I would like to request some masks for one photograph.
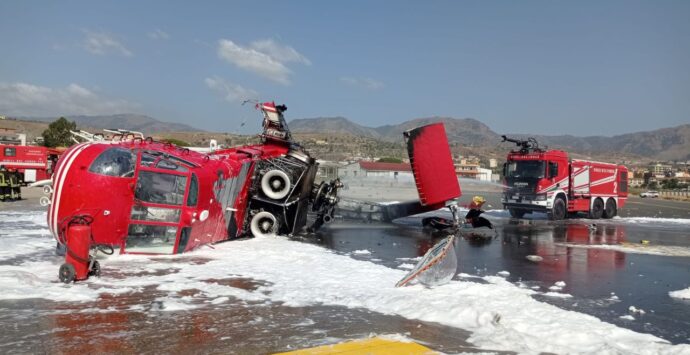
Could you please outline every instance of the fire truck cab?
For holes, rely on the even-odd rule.
[[[521,149],[509,152],[503,171],[504,179],[504,192],[502,200],[505,209],[509,211],[512,217],[521,218],[527,213],[536,212],[545,212],[552,220],[561,220],[581,212],[587,213],[588,217],[594,219],[614,217],[620,208],[624,206],[627,198],[627,168],[621,165],[581,160],[570,159],[566,151],[556,150],[541,150],[534,139],[522,141],[503,137],[505,141],[516,143]]]

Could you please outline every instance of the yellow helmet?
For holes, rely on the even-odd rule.
[[[484,203],[485,201],[484,197],[482,196],[474,196],[472,200],[475,204],[479,205]]]

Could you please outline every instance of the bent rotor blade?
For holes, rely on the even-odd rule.
[[[462,196],[445,130],[443,123],[435,123],[403,132],[421,204],[431,209],[443,207],[447,201],[456,199]]]

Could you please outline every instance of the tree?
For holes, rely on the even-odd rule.
[[[662,181],[661,185],[666,189],[674,189],[678,188],[678,180],[674,178],[671,179]]]
[[[180,147],[187,147],[191,145],[189,143],[182,140],[177,139],[173,138],[164,138],[160,141],[173,144]]]
[[[401,159],[392,157],[383,157],[379,159],[378,158],[378,162],[389,163],[401,163],[403,162]]]
[[[61,117],[50,124],[48,128],[42,132],[45,147],[55,147],[62,146],[67,147],[73,144],[70,131],[72,130],[76,130],[77,127],[75,121],[69,122],[65,117]]]

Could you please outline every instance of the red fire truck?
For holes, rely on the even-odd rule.
[[[63,150],[49,148],[38,146],[14,145],[0,145],[0,164],[10,171],[15,171],[19,172],[20,183],[30,183],[51,178],[54,166]]]
[[[628,172],[626,166],[599,162],[570,159],[566,152],[559,150],[542,150],[535,139],[522,140],[510,139],[503,135],[503,141],[513,142],[520,148],[509,153],[503,169],[504,181],[504,193],[502,200],[504,208],[508,210],[513,218],[521,218],[524,214],[532,212],[546,212],[551,220],[559,220],[575,215],[579,212],[587,213],[588,217],[594,219],[614,217],[627,200],[628,190]]]

